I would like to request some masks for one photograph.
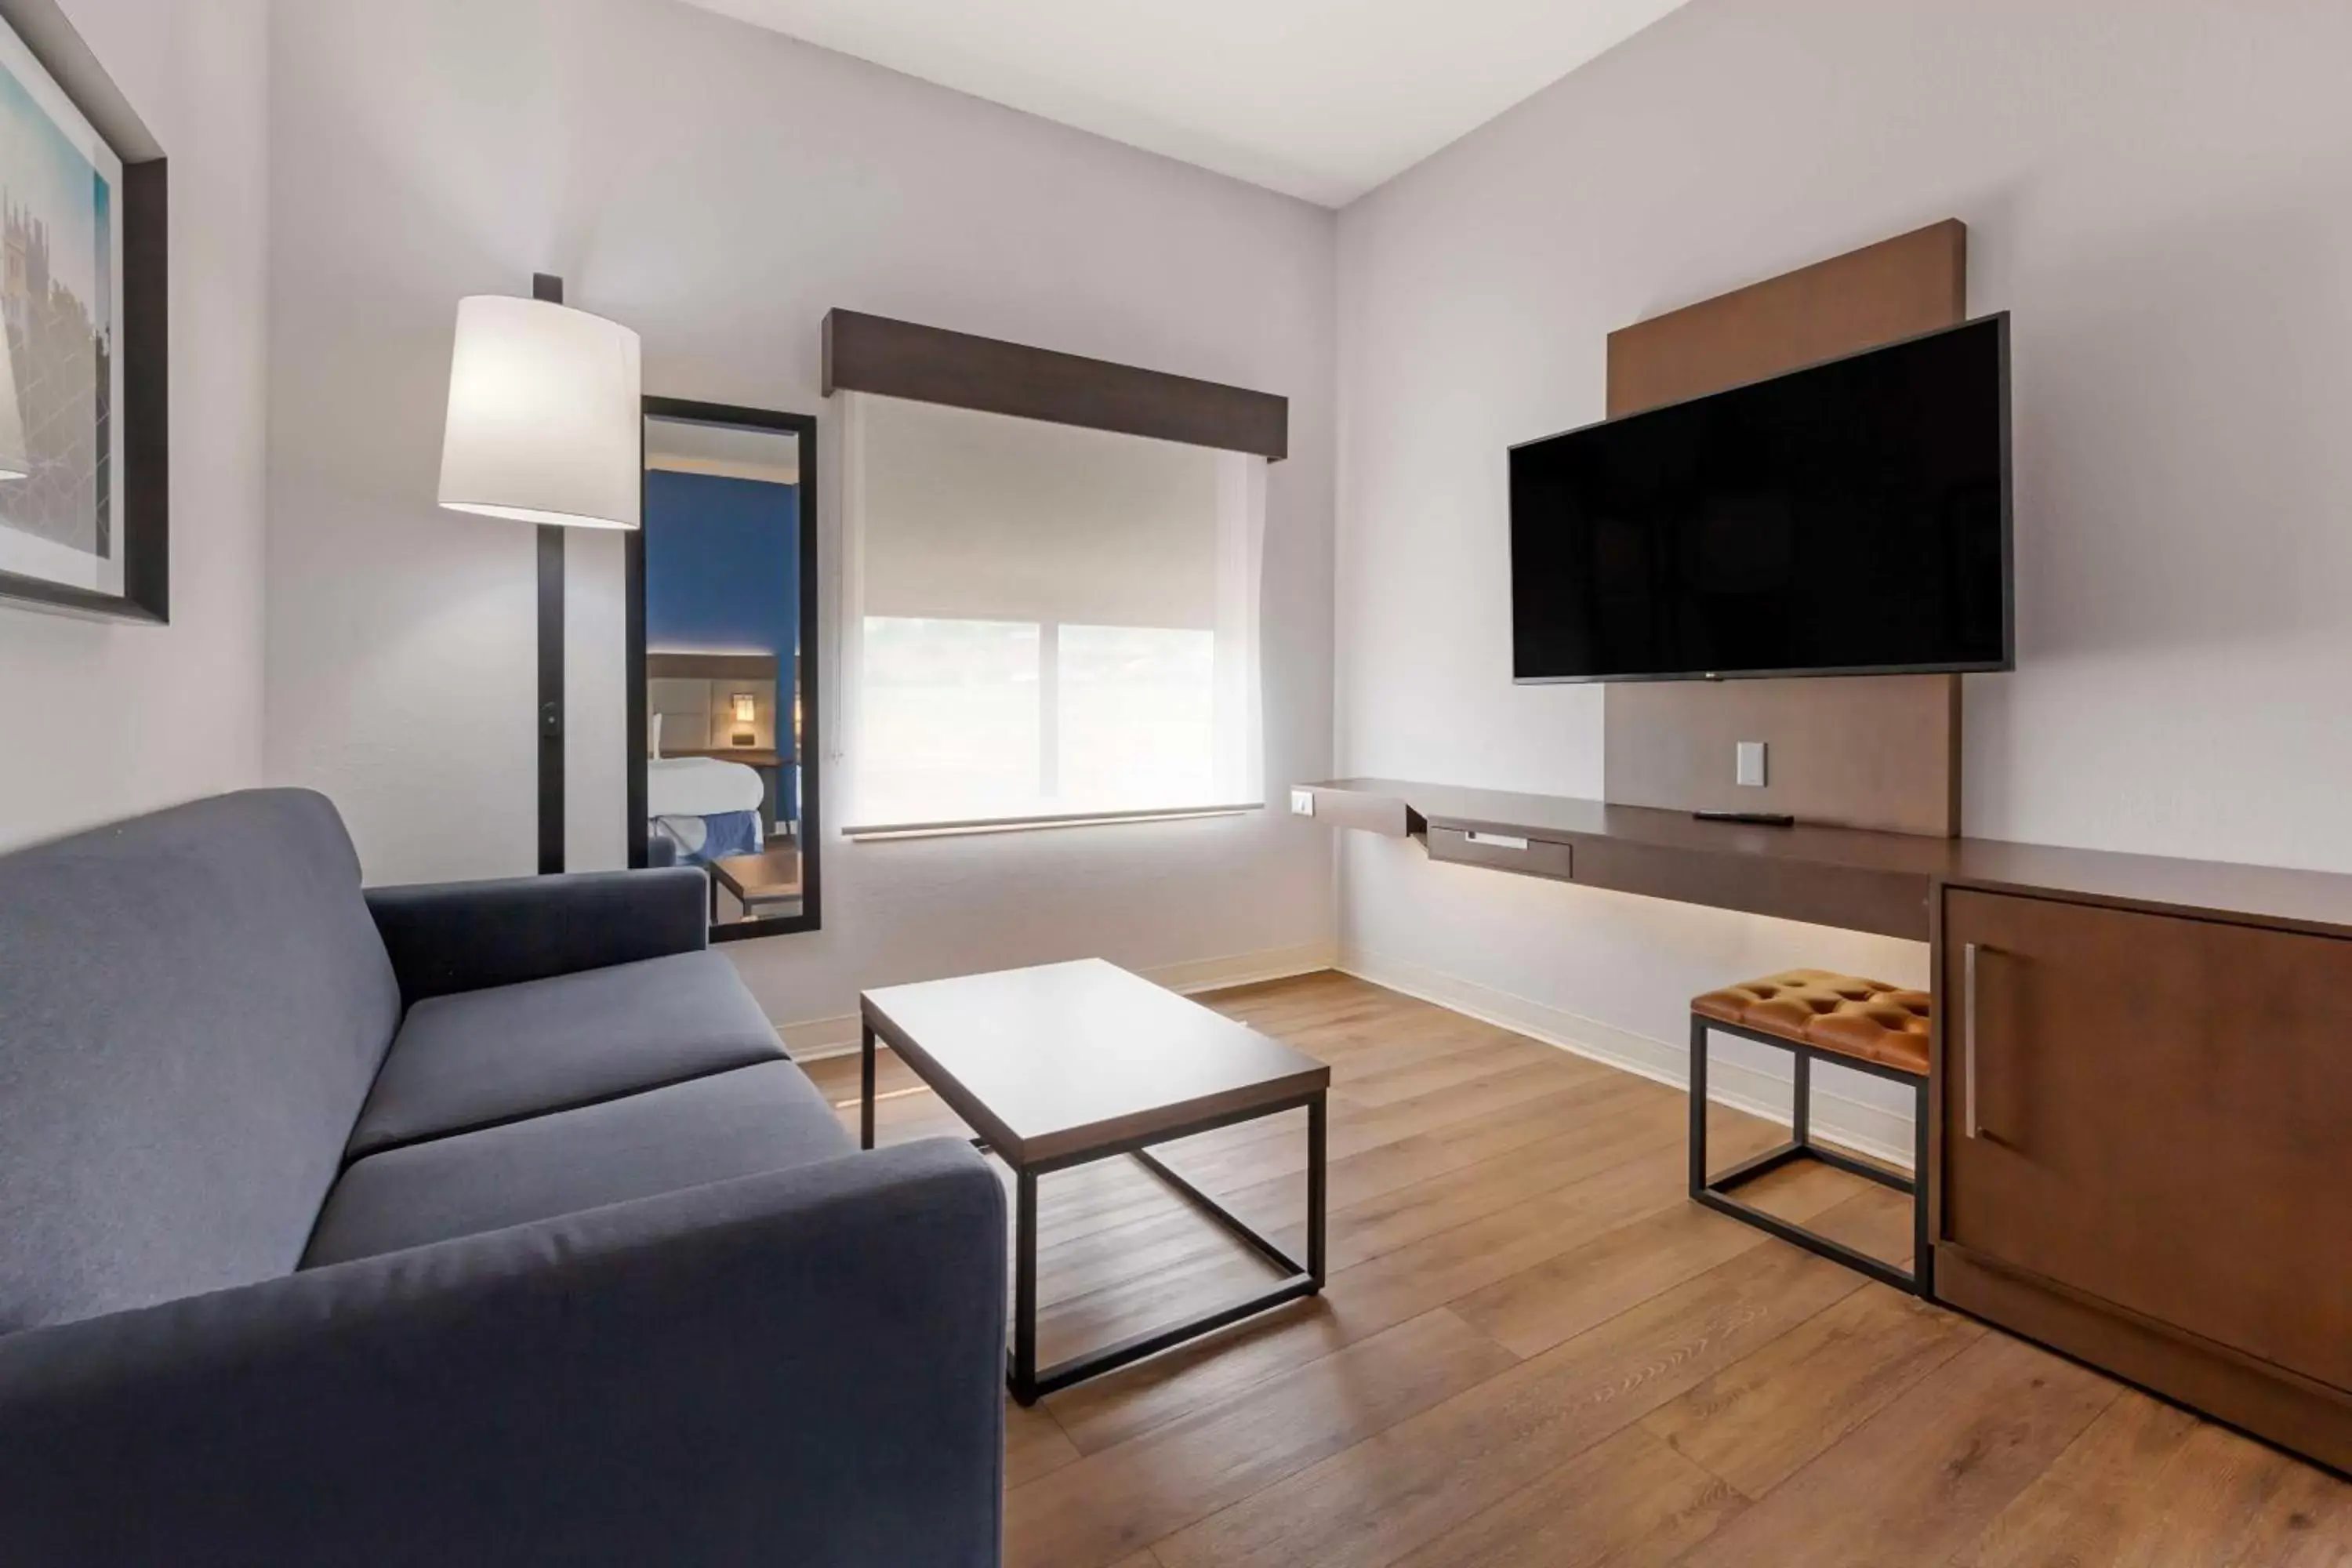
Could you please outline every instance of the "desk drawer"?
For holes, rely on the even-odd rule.
[[[1572,846],[1564,842],[1433,826],[1427,829],[1426,845],[1431,858],[1563,880],[1572,879]]]

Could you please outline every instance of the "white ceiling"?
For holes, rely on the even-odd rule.
[[[1343,205],[1675,9],[1683,0],[691,0],[688,2],[945,86],[1327,205]]]

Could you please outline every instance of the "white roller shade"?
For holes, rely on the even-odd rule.
[[[881,397],[865,397],[861,419],[865,473],[866,614],[1213,628],[1216,612],[1216,531],[1220,454],[1213,449]]]
[[[864,395],[842,394],[845,538],[843,741],[852,788],[849,831],[1239,806],[1261,802],[1257,630],[1265,460],[1214,449]]]

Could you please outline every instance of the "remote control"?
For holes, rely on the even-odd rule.
[[[1795,816],[1784,814],[1701,810],[1693,814],[1697,820],[1776,827],[1793,827],[1796,824]]]

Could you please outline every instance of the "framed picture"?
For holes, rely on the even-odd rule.
[[[169,620],[166,167],[161,150],[53,0],[0,0],[0,609],[10,604],[162,623]]]

